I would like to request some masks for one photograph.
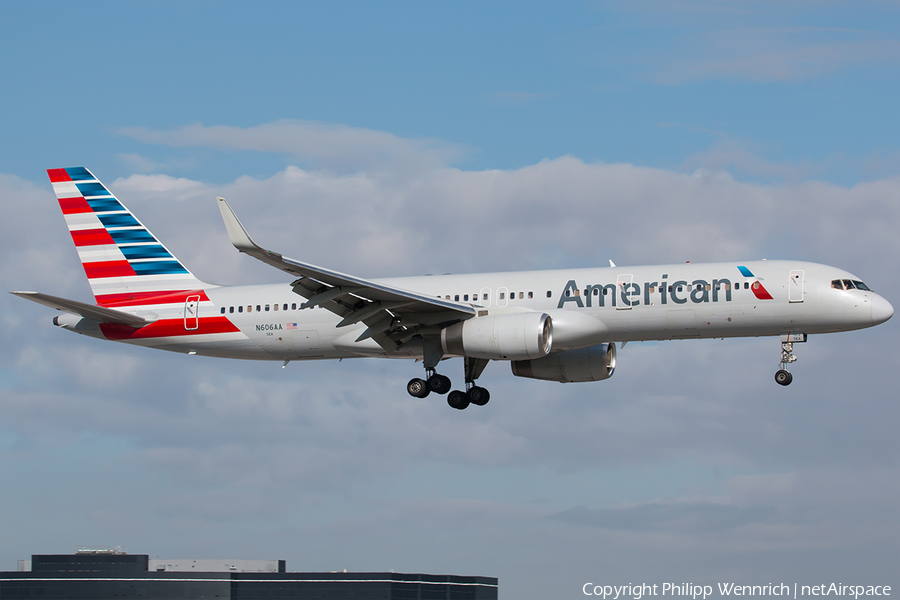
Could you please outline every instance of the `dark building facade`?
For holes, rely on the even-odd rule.
[[[278,572],[213,572],[150,570],[148,555],[119,554],[32,555],[31,571],[0,572],[0,600],[98,600],[136,598],[148,600],[222,599],[245,600],[496,600],[498,596],[498,579],[489,577],[390,573],[287,573],[284,561],[277,561]]]

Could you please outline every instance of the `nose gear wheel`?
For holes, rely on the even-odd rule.
[[[786,386],[790,385],[792,381],[792,374],[786,369],[787,365],[797,361],[797,357],[793,353],[793,342],[783,340],[786,338],[782,337],[782,344],[781,361],[780,364],[781,368],[775,373],[775,380],[779,385]]]

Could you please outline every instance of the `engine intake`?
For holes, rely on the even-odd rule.
[[[548,355],[552,347],[552,320],[546,313],[528,312],[486,317],[478,317],[457,323],[441,330],[441,343],[444,354],[498,360],[518,360],[537,359]]]
[[[512,373],[516,376],[559,382],[584,382],[604,380],[612,376],[616,366],[616,350],[615,343],[603,343],[581,349],[561,352],[533,360],[520,360],[511,362]]]

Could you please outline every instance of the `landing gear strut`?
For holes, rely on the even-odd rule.
[[[465,409],[471,404],[478,406],[484,406],[490,400],[490,394],[488,390],[475,384],[475,380],[480,376],[489,361],[485,359],[464,358],[466,390],[451,390],[452,384],[449,378],[436,372],[433,366],[426,366],[426,379],[414,378],[407,383],[407,390],[410,395],[419,398],[425,398],[432,392],[439,394],[447,394],[447,401],[450,406],[459,410]]]
[[[478,359],[466,357],[464,361],[465,378],[466,391],[456,390],[449,393],[447,401],[449,405],[454,408],[461,410],[467,407],[471,404],[478,406],[483,406],[488,403],[490,396],[488,390],[482,387],[475,385],[475,381],[481,374],[489,361],[486,359]]]
[[[775,380],[779,385],[786,386],[791,384],[792,380],[792,374],[786,369],[787,365],[797,361],[797,357],[793,353],[793,344],[796,342],[805,342],[807,338],[806,334],[800,333],[791,333],[781,335],[782,349],[780,365],[782,367],[775,373]]]

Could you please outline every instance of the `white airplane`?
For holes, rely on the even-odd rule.
[[[416,397],[445,393],[450,406],[459,409],[488,403],[489,392],[475,383],[489,361],[509,361],[515,376],[562,382],[600,381],[614,375],[617,342],[702,338],[780,336],[782,351],[776,383],[790,385],[793,376],[785,367],[796,360],[792,344],[807,341],[807,335],[862,329],[886,322],[893,314],[893,306],[849,272],[821,264],[782,260],[624,267],[595,268],[413,277],[367,280],[304,263],[261,248],[251,239],[223,197],[217,200],[231,241],[238,250],[291,275],[291,284],[228,286],[208,284],[195,277],[90,171],[82,167],[47,170],[96,300],[95,305],[22,290],[11,293],[64,312],[52,320],[59,327],[93,337],[196,355],[279,361],[379,357],[423,360],[426,378],[411,378],[406,391]],[[455,356],[464,358],[465,390],[451,390],[451,379],[435,371],[441,361]]]

